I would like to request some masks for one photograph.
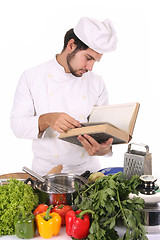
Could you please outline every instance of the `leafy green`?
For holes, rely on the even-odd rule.
[[[138,197],[134,197],[133,199],[128,198],[130,193],[138,194],[138,186],[140,185],[140,181],[139,176],[135,175],[128,181],[123,173],[119,172],[119,173],[102,177],[96,180],[94,184],[90,185],[86,185],[85,189],[81,190],[75,200],[75,202],[81,210],[85,210],[90,209],[95,212],[91,222],[90,232],[87,238],[89,240],[94,240],[92,239],[101,240],[114,240],[118,239],[125,240],[147,240],[146,233],[144,218],[142,211],[141,211],[144,207],[144,200]],[[116,229],[119,224],[125,227],[126,231],[121,239]]]
[[[0,236],[5,235],[11,235],[15,233],[14,224],[14,219],[16,215],[20,213],[23,214],[31,212],[38,204],[38,195],[34,194],[33,190],[31,186],[26,184],[22,181],[17,180],[15,179],[11,179],[8,184],[0,186]]]

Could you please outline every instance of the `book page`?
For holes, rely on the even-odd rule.
[[[131,120],[132,120],[137,103],[136,102],[134,103],[119,104],[115,105],[101,106],[94,107],[91,113],[89,120],[89,122],[93,123],[94,122],[108,122],[112,124],[118,128],[129,133]]]
[[[108,122],[83,122],[85,123],[81,123],[82,128],[83,127],[92,126],[105,124],[109,125],[115,128],[118,128],[116,126]]]

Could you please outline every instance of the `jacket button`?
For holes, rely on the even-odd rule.
[[[57,136],[54,132],[52,135],[53,138],[57,137]]]
[[[80,121],[84,120],[86,118],[82,115],[79,116]]]
[[[57,159],[59,158],[59,155],[54,155],[54,158]]]
[[[53,95],[53,92],[50,92],[49,95],[49,97],[53,97],[54,93]]]
[[[48,76],[49,78],[53,78],[53,74],[51,73],[49,73]]]
[[[83,152],[82,151],[81,156],[84,157],[85,153]]]

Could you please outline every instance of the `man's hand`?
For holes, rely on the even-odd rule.
[[[109,140],[105,142],[100,144],[93,138],[90,136],[86,134],[84,136],[80,135],[79,134],[78,139],[86,150],[89,155],[92,156],[96,155],[101,156],[105,155],[111,152],[112,148],[112,144],[113,140],[112,138],[108,139]]]
[[[52,174],[61,173],[61,172],[63,169],[63,165],[60,164],[58,165],[57,166],[52,168],[47,174]]]
[[[81,126],[80,122],[76,120],[67,114],[62,112],[56,112],[54,113],[50,113],[44,114],[39,117],[39,131],[41,132],[45,131],[48,127],[50,127],[54,130],[59,132],[60,133],[61,133],[68,130],[72,128],[79,127]]]

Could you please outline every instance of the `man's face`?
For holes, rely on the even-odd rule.
[[[70,71],[74,76],[79,77],[80,77],[85,73],[89,71],[92,71],[93,66],[95,62],[96,61],[100,61],[102,54],[100,54],[89,48],[85,50],[79,50],[75,49],[74,51],[67,55],[67,61],[68,67]]]

